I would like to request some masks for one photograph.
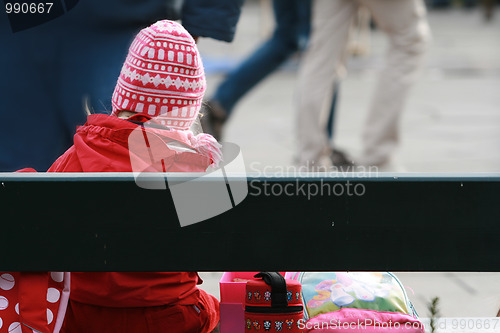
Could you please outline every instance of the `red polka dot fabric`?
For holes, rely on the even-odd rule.
[[[4,272],[0,274],[0,333],[53,332],[57,332],[61,325],[67,303],[67,292],[70,286],[65,287],[65,280],[69,276],[61,272]]]

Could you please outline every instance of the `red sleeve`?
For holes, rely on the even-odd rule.
[[[48,172],[82,172],[82,168],[77,156],[75,146],[71,146],[65,153],[59,157],[47,171]]]
[[[32,173],[36,173],[37,171],[35,169],[31,168],[25,168],[15,171],[15,173],[23,172]]]

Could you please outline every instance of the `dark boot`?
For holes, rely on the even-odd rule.
[[[345,172],[349,172],[351,171],[353,172],[356,165],[355,164],[343,151],[333,148],[332,149],[330,156],[331,161],[333,166]]]
[[[203,103],[201,112],[202,116],[200,120],[201,125],[204,132],[212,135],[217,141],[221,141],[223,126],[227,119],[228,118],[227,113],[223,107],[216,100],[212,100],[207,102]]]

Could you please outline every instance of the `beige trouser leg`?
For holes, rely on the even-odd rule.
[[[426,18],[425,6],[422,0],[358,0],[369,9],[376,22],[378,27],[386,33],[389,39],[389,47],[387,51],[385,64],[377,83],[363,134],[363,150],[362,163],[369,165],[379,165],[389,161],[395,149],[399,143],[399,120],[405,104],[409,90],[415,81],[430,37],[430,30]]]
[[[350,0],[314,0],[312,6],[311,34],[307,50],[302,59],[297,81],[296,101],[297,113],[296,122],[297,138],[297,163],[302,166],[313,166],[329,149],[328,140],[326,132],[326,124],[332,100],[333,88],[339,69],[343,66],[348,39],[348,34],[351,23],[358,7],[357,3]]]
[[[388,34],[390,41],[386,64],[377,86],[363,136],[365,161],[369,164],[379,164],[388,160],[398,142],[398,122],[408,90],[414,81],[430,33],[425,16],[425,8],[422,0],[313,0],[312,29],[308,49],[302,61],[298,76],[297,101],[297,113],[298,164],[303,165],[316,163],[323,154],[328,151],[328,141],[326,133],[326,123],[332,98],[333,86],[343,65],[347,46],[349,28],[360,3],[365,5],[370,11],[383,31]]]

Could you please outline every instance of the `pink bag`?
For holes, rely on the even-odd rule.
[[[419,321],[415,310],[409,299],[403,286],[394,274],[387,272],[287,272],[285,277],[299,281],[302,285],[302,301],[305,307],[304,314],[304,320],[300,322],[299,328],[306,332],[321,333],[325,332],[366,333],[378,332],[391,333],[399,332],[412,333],[425,333],[423,324]]]
[[[304,333],[330,333],[334,332],[363,333],[372,333],[376,332],[395,333],[399,332],[412,333],[425,333],[423,324],[417,319],[407,314],[348,308],[343,308],[340,310],[319,315],[300,325],[299,328],[302,328]]]
[[[35,332],[48,333],[55,333],[59,332],[63,322],[69,297],[70,285],[70,277],[69,273],[57,272],[2,272],[0,275],[0,333],[31,333]]]

